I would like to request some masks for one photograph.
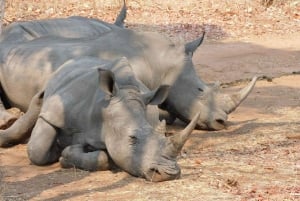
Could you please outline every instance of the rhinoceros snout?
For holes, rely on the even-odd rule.
[[[180,178],[181,172],[180,168],[176,165],[176,168],[174,168],[166,170],[160,170],[157,168],[149,168],[145,175],[146,180],[153,182],[158,182],[172,180]]]
[[[215,130],[219,130],[224,129],[226,125],[226,121],[228,121],[224,118],[217,118],[219,119],[215,119],[212,123],[211,121],[211,126],[210,124],[209,129]]]
[[[205,115],[198,119],[197,126],[196,128],[198,129],[213,130],[220,130],[225,128],[227,123],[227,119],[228,117],[226,113],[222,111],[218,111],[220,112],[216,112],[216,114],[211,116],[209,115]]]

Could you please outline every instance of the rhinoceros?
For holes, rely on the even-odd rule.
[[[193,65],[192,58],[193,53],[203,41],[204,35],[198,39],[183,45],[176,45],[168,39],[156,33],[141,33],[130,30],[125,30],[113,25],[107,25],[99,22],[97,29],[103,29],[103,31],[93,39],[87,39],[84,33],[81,39],[83,52],[79,49],[78,41],[72,41],[76,43],[75,51],[69,53],[69,49],[63,52],[60,59],[65,60],[82,55],[96,56],[96,57],[113,59],[120,56],[125,56],[129,59],[138,78],[142,80],[147,87],[153,89],[162,83],[166,83],[172,86],[167,100],[159,106],[170,113],[170,124],[174,121],[176,117],[186,122],[190,121],[197,111],[201,111],[201,116],[198,123],[198,128],[217,130],[224,128],[227,119],[227,115],[234,111],[238,106],[247,96],[255,85],[256,77],[254,77],[249,85],[239,92],[231,95],[224,94],[219,91],[218,85],[212,86],[207,84],[200,79],[197,75]],[[59,26],[55,23],[49,23],[46,25],[53,28],[47,28],[47,33],[37,35],[36,38],[46,36],[62,36],[65,38],[70,36],[59,31],[59,27],[64,25],[63,21]],[[66,43],[65,39],[58,38],[56,43]],[[40,61],[47,61],[52,65],[56,65],[50,58]],[[71,29],[70,32],[80,37],[80,33]],[[76,24],[77,22],[73,21],[72,26],[80,27],[81,23]],[[30,26],[30,32],[36,32],[35,26]],[[93,32],[94,27],[89,27],[90,31]],[[50,55],[44,54],[46,59]],[[12,48],[6,48],[8,52]],[[29,57],[35,59],[35,55]],[[88,23],[88,19],[81,19],[84,20]],[[45,47],[50,44],[44,43]],[[50,45],[49,50],[54,48]],[[72,49],[71,44],[67,45]],[[89,43],[93,43],[89,48]],[[20,50],[18,54],[23,54]],[[30,104],[27,100],[26,105]],[[118,16],[126,16],[121,14]],[[31,49],[28,53],[31,54]],[[40,78],[35,79],[40,81]],[[35,69],[33,68],[33,75]],[[28,93],[32,95],[35,93]]]
[[[155,128],[148,122],[145,114],[146,104],[159,104],[166,96],[168,87],[162,86],[156,90],[141,94],[139,85],[126,58],[122,58],[115,61],[105,61],[94,58],[84,57],[68,61],[62,65],[54,72],[44,88],[32,100],[41,107],[29,107],[28,112],[40,108],[37,121],[33,129],[27,148],[29,158],[32,163],[38,165],[46,165],[59,161],[64,168],[75,167],[91,171],[112,169],[115,165],[134,176],[141,177],[154,182],[176,179],[180,176],[180,168],[175,159],[196,124],[199,113],[185,129],[169,137],[165,137],[165,122],[160,122]]]
[[[47,36],[56,36],[81,39],[79,38],[91,38],[99,36],[111,31],[115,28],[124,28],[124,23],[126,16],[127,8],[124,0],[123,6],[114,23],[112,24],[105,22],[101,20],[89,18],[78,16],[74,16],[67,18],[49,19],[20,22],[16,22],[9,25],[4,29],[0,36],[0,48],[9,51],[11,46],[12,45],[16,45],[36,39]],[[0,128],[7,128],[15,121],[17,117],[10,113],[5,111],[5,108],[8,108],[14,105],[8,104],[4,106],[0,100]],[[0,86],[0,90],[1,100],[5,99],[5,93]],[[2,66],[5,65],[6,56],[2,56]],[[2,77],[6,77],[8,76],[2,73]],[[7,78],[2,78],[0,82],[3,83],[3,79]],[[28,99],[26,99],[26,103],[29,104]],[[24,112],[28,108],[23,108]],[[13,91],[12,93],[17,93],[17,91]]]
[[[218,130],[224,128],[228,114],[235,110],[240,103],[245,99],[255,85],[256,77],[254,77],[250,84],[239,92],[230,95],[224,94],[219,91],[218,86],[211,86],[202,81],[197,75],[192,60],[192,54],[202,42],[204,35],[198,39],[183,45],[176,45],[167,38],[157,33],[139,32],[115,27],[113,31],[107,33],[102,36],[94,38],[69,39],[58,37],[45,37],[35,40],[30,43],[12,45],[1,48],[2,64],[5,68],[2,72],[3,75],[10,73],[13,77],[0,79],[3,90],[10,105],[19,107],[26,111],[30,101],[33,96],[38,90],[46,78],[47,74],[51,74],[55,68],[67,60],[73,58],[81,56],[92,56],[104,59],[113,59],[123,56],[127,57],[131,64],[135,74],[149,89],[154,89],[163,84],[167,84],[171,86],[170,92],[165,102],[159,106],[168,111],[173,117],[177,117],[186,122],[190,121],[195,114],[200,111],[201,113],[197,126],[203,129],[209,129]],[[30,80],[35,83],[36,88],[28,87],[28,83],[19,80],[17,84],[14,77],[23,77]],[[18,92],[27,88],[27,98],[18,96]]]
[[[0,43],[18,43],[31,40],[42,37],[47,36],[58,36],[72,38],[92,37],[99,36],[111,31],[116,27],[124,28],[124,22],[126,17],[127,11],[125,0],[123,6],[114,23],[115,24],[111,24],[98,19],[96,19],[78,16],[74,16],[66,18],[62,18],[48,19],[20,22],[16,22],[9,25],[4,29],[0,36]]]

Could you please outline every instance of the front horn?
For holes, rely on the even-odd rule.
[[[238,92],[234,94],[230,95],[226,95],[225,97],[224,104],[223,108],[226,113],[229,114],[235,110],[241,103],[250,93],[254,87],[257,80],[257,76],[253,77],[250,83],[244,88]]]
[[[198,120],[200,116],[200,112],[193,117],[193,118],[191,122],[187,125],[185,129],[180,132],[175,134],[175,135],[169,137],[169,138],[171,141],[174,148],[174,154],[176,154],[177,155],[181,150],[183,146],[187,140],[197,124]]]

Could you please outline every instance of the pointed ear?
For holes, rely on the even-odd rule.
[[[186,55],[188,55],[192,56],[194,52],[202,43],[205,35],[205,31],[204,31],[202,36],[199,38],[193,41],[186,44],[185,45],[185,51]]]
[[[112,96],[117,94],[116,93],[118,92],[118,88],[115,82],[115,78],[113,73],[111,71],[99,68],[98,67],[99,81],[99,86],[101,90],[102,90],[107,94]]]
[[[162,85],[157,89],[144,94],[143,95],[143,99],[145,104],[156,105],[160,104],[167,98],[170,86],[166,85]]]

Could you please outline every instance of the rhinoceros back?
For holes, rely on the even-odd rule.
[[[91,19],[83,17],[75,16],[75,17],[41,20],[35,21],[21,22],[17,22],[10,25],[4,30],[0,36],[0,42],[10,43],[14,43],[23,41],[27,41],[46,36],[57,36],[67,38],[82,38],[100,36],[105,33],[110,32],[113,28],[117,28],[115,25],[104,22],[100,20],[95,19]]]
[[[105,93],[99,90],[99,79],[97,71],[98,67],[105,66],[105,63],[97,59],[89,58],[81,58],[79,59],[69,60],[59,68],[57,70],[48,81],[45,91],[43,107],[40,116],[41,116],[53,125],[60,127],[72,127],[72,125],[84,125],[86,120],[90,117],[94,107],[98,107],[94,101],[97,101],[99,105],[105,97]]]

